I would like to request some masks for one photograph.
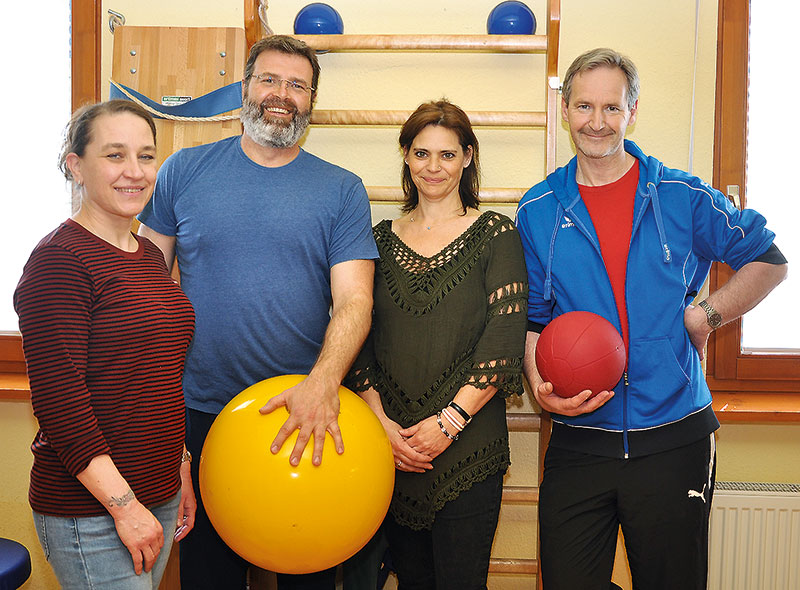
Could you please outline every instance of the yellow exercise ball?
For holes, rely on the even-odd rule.
[[[388,509],[394,485],[394,466],[391,445],[380,422],[366,403],[349,389],[339,387],[340,413],[338,421],[345,446],[345,454],[337,455],[331,435],[327,434],[320,467],[312,464],[313,436],[296,468],[288,460],[298,434],[296,430],[274,456],[269,447],[288,414],[284,406],[265,416],[258,411],[269,399],[302,381],[304,375],[287,375],[264,380],[246,389],[231,400],[216,418],[207,436],[200,459],[200,489],[205,508],[215,529],[229,546],[250,563],[275,572],[298,574],[320,571],[341,563],[362,548],[378,529]]]

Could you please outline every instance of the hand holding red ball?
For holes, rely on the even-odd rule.
[[[567,312],[554,319],[543,330],[537,342],[535,355],[537,369],[544,381],[552,383],[554,393],[565,398],[570,398],[586,390],[591,390],[594,395],[602,391],[611,390],[619,381],[625,369],[626,359],[625,346],[619,333],[610,322],[596,314],[583,311]]]

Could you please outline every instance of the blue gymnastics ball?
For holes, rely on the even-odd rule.
[[[502,34],[531,35],[535,33],[536,27],[536,20],[534,15],[530,8],[522,2],[512,0],[508,0],[500,3],[491,11],[487,20],[487,30],[489,34]]]

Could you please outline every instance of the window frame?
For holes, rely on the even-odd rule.
[[[717,73],[713,184],[723,190],[730,185],[738,185],[742,207],[747,204],[746,186],[749,31],[750,19],[750,0],[719,0],[717,55]],[[707,379],[713,394],[721,393],[750,394],[777,393],[800,393],[800,355],[789,353],[766,353],[746,352],[742,350],[742,321],[738,319],[717,330],[709,340],[707,360]],[[709,288],[712,293],[733,276],[733,270],[725,264],[714,263],[709,278]]]

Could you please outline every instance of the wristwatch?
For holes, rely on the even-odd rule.
[[[191,454],[188,450],[184,449],[181,459],[181,463],[190,462],[192,461],[192,456]]]
[[[706,312],[708,325],[713,329],[720,327],[722,323],[722,316],[705,300],[700,301],[698,305]]]

